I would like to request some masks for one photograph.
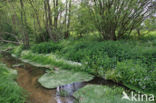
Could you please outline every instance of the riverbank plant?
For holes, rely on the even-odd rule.
[[[17,74],[18,73],[14,70],[9,69],[4,65],[1,63],[0,64],[0,103],[25,103],[26,101],[26,96],[24,90],[19,86],[18,85],[15,81]]]

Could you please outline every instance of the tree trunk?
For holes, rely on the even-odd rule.
[[[67,23],[66,24],[66,28],[65,37],[66,39],[69,38],[70,34],[69,29],[70,29],[70,25],[71,11],[71,4],[72,6],[71,2],[73,1],[70,0],[69,3],[69,5],[66,0],[66,16],[65,19]],[[68,15],[68,22],[67,19],[67,13]],[[68,4],[68,7],[67,5]],[[68,11],[67,12],[67,10],[68,10]]]
[[[140,29],[137,29],[138,36],[140,37],[141,36]]]
[[[58,19],[58,0],[53,0],[54,5],[54,9],[55,13],[54,16],[54,25],[55,29],[57,29]]]
[[[29,35],[26,33],[25,28],[26,24],[27,26],[26,20],[25,13],[23,0],[20,0],[21,10],[21,18],[22,28],[23,36],[24,36],[23,40],[24,48],[27,48],[25,49],[29,48]]]
[[[53,34],[52,29],[53,29],[52,26],[52,22],[51,9],[49,2],[49,0],[45,0],[44,3],[45,12],[46,20],[46,28],[47,32],[49,35],[50,39],[54,41],[55,43],[57,40],[57,39],[55,34]]]
[[[115,30],[112,30],[110,40],[116,40]]]

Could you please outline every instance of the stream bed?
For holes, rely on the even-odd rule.
[[[27,63],[25,63],[21,61],[16,58],[12,57],[9,53],[2,53],[3,55],[1,59],[0,58],[0,62],[4,63],[10,68],[14,69],[18,71],[18,75],[16,80],[19,85],[28,92],[29,96],[27,103],[79,103],[79,102],[73,95],[74,92],[88,84],[96,84],[112,86],[119,86],[125,88],[127,88],[119,84],[99,78],[97,78],[97,77],[92,80],[88,82],[81,82],[69,84],[57,87],[56,89],[47,89],[41,86],[38,82],[38,78],[42,76],[47,68],[41,68],[33,66]],[[63,95],[62,91],[66,93],[66,95]]]

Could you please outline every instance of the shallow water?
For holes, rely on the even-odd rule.
[[[32,103],[76,103],[74,102],[78,103],[78,101],[77,99],[73,97],[73,93],[79,89],[83,87],[88,84],[98,84],[112,86],[116,85],[117,86],[122,86],[122,85],[115,83],[111,81],[109,81],[99,78],[95,78],[92,80],[88,82],[75,83],[69,84],[62,86],[58,87],[55,89],[47,89],[41,86],[38,82],[38,78],[44,74],[47,68],[41,68],[33,66],[27,63],[24,63],[16,58],[12,57],[11,55],[7,53],[3,53],[3,57],[0,60],[0,61],[4,63],[9,67],[17,70],[18,72],[17,80],[16,80],[18,84],[22,87],[29,93],[29,97],[27,103],[31,102]],[[19,64],[21,65],[18,65]]]

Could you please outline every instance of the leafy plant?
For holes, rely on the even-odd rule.
[[[59,86],[64,86],[62,85],[70,84],[75,82],[79,82],[90,81],[92,79],[93,79],[94,76],[91,75],[83,72],[76,72],[65,70],[57,70],[59,71],[54,71],[54,73],[52,73],[50,72],[45,74],[41,77],[40,77],[38,81],[42,84],[41,85],[47,88],[55,88]]]
[[[6,66],[0,63],[0,76],[1,74],[0,79],[0,102],[3,103],[25,103],[26,99],[25,91],[19,86],[18,85],[14,80],[15,80],[17,73],[15,70],[8,69]]]
[[[152,74],[156,72],[155,69],[151,68],[148,68],[147,66],[137,63],[135,63],[131,60],[127,60],[129,61],[119,62],[118,61],[117,66],[115,70],[113,76],[114,74],[116,79],[117,77],[117,80],[123,82],[124,84],[128,84],[136,87],[140,89],[145,92],[150,91],[150,92],[155,94],[154,90],[155,91],[156,91],[155,86],[156,88],[156,82],[152,82],[155,81],[156,81],[156,75]]]
[[[117,87],[111,87],[99,85],[88,85],[84,87],[75,92],[74,95],[77,99],[78,98],[80,103],[151,103],[149,102],[140,102],[136,101],[138,102],[133,101],[125,100],[122,99],[122,92],[125,91],[123,88]]]
[[[51,42],[43,42],[45,43],[36,44],[31,47],[31,50],[35,53],[49,53],[59,51],[61,48],[59,45]]]

